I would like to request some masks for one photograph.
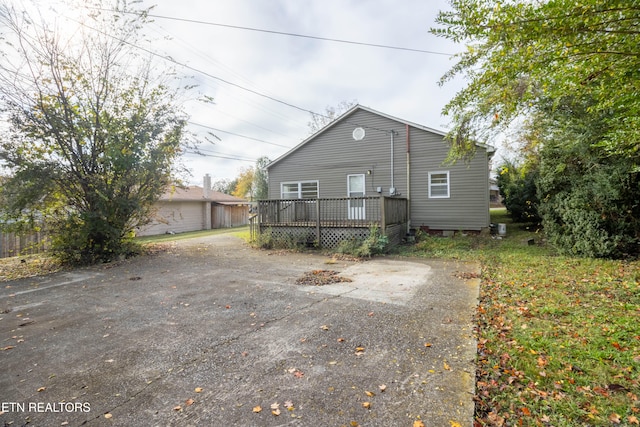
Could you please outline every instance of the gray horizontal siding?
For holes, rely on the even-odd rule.
[[[281,198],[280,187],[281,182],[304,181],[319,181],[319,198],[347,197],[347,176],[351,174],[364,174],[366,196],[377,195],[376,187],[382,187],[382,195],[388,195],[391,184],[391,137],[389,131],[394,130],[394,185],[401,197],[407,197],[407,136],[405,124],[364,110],[358,110],[279,160],[269,168],[269,199]],[[424,226],[440,229],[479,229],[489,225],[488,163],[485,150],[479,148],[476,157],[468,164],[461,162],[455,165],[442,165],[450,149],[442,136],[422,129],[410,128],[411,170],[411,219],[413,227]],[[428,199],[428,171],[450,171],[450,199]],[[365,127],[366,135],[362,141],[353,141],[352,134],[355,127]]]
[[[411,129],[411,183],[412,187],[411,196],[411,218],[413,227],[426,226],[436,229],[460,229],[469,230],[480,229],[489,225],[488,161],[485,149],[479,148],[474,158],[468,163],[459,161],[452,165],[444,163],[449,151],[449,145],[443,141],[442,137],[424,132],[417,129]],[[449,171],[450,185],[450,199],[429,199],[428,174],[436,171]]]
[[[280,198],[280,182],[307,180],[320,180],[320,198],[347,197],[347,176],[351,174],[365,174],[365,187],[366,195],[377,195],[376,187],[382,187],[383,195],[388,195],[391,179],[390,168],[391,146],[390,133],[385,131],[395,130],[399,134],[394,136],[394,148],[395,186],[400,193],[406,193],[406,136],[404,124],[362,111],[357,111],[345,121],[339,123],[299,149],[289,154],[286,158],[269,168],[269,198]],[[362,141],[355,141],[352,137],[353,130],[360,126],[365,127],[366,135]]]

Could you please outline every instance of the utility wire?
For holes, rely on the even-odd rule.
[[[172,63],[201,74],[229,85],[281,104],[297,110],[330,119],[331,123],[336,118],[319,113],[310,110],[290,103],[274,97],[243,86],[229,81],[186,64],[181,63],[169,56],[160,54],[151,50],[114,36],[80,22],[71,18],[66,18],[99,33],[105,35],[125,44]],[[370,129],[386,133],[390,132],[389,130],[381,129],[368,125],[360,124],[345,120],[344,122]],[[122,12],[131,14],[133,12]]]
[[[190,19],[151,14],[146,14],[145,16],[162,19],[171,20],[204,25],[222,27],[243,30],[288,36],[340,43],[349,44],[379,48],[405,51],[446,56],[450,57],[455,55],[447,53],[420,49],[378,44],[348,40],[308,35],[271,30],[262,29],[250,27],[233,25]],[[139,13],[126,11],[121,13],[141,15]],[[99,9],[114,12],[114,10],[108,9]]]
[[[251,140],[267,144],[286,148],[290,148],[289,146],[275,143],[255,138],[223,130],[206,125],[190,121],[189,123],[194,125],[215,131],[224,133]]]
[[[187,150],[186,149],[185,154],[195,154],[200,156],[209,157],[219,158],[223,159],[239,161],[248,162],[255,162],[255,159],[251,159],[229,156],[222,155],[216,154],[211,154],[206,152],[202,152],[199,150]]]

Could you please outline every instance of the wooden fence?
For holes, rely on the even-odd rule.
[[[43,253],[48,249],[48,242],[47,235],[42,231],[28,234],[6,233],[0,232],[0,258]]]

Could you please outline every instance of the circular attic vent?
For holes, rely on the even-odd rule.
[[[361,127],[359,127],[353,130],[352,136],[354,140],[359,141],[363,140],[365,136],[365,130]]]

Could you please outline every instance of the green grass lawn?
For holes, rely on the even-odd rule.
[[[249,237],[249,225],[238,227],[196,231],[173,234],[165,234],[150,236],[139,237],[136,240],[143,244],[162,243],[189,239],[199,237],[205,237],[211,235],[224,234],[231,233],[247,240]]]
[[[482,266],[481,296],[476,316],[478,345],[477,371],[476,426],[592,426],[639,425],[640,413],[640,289],[640,262],[561,257],[544,244],[543,235],[511,222],[503,210],[493,210],[492,222],[507,223],[507,235],[501,240],[487,236],[456,236],[452,238],[422,236],[416,245],[402,249],[402,253],[417,256],[478,260]]]

